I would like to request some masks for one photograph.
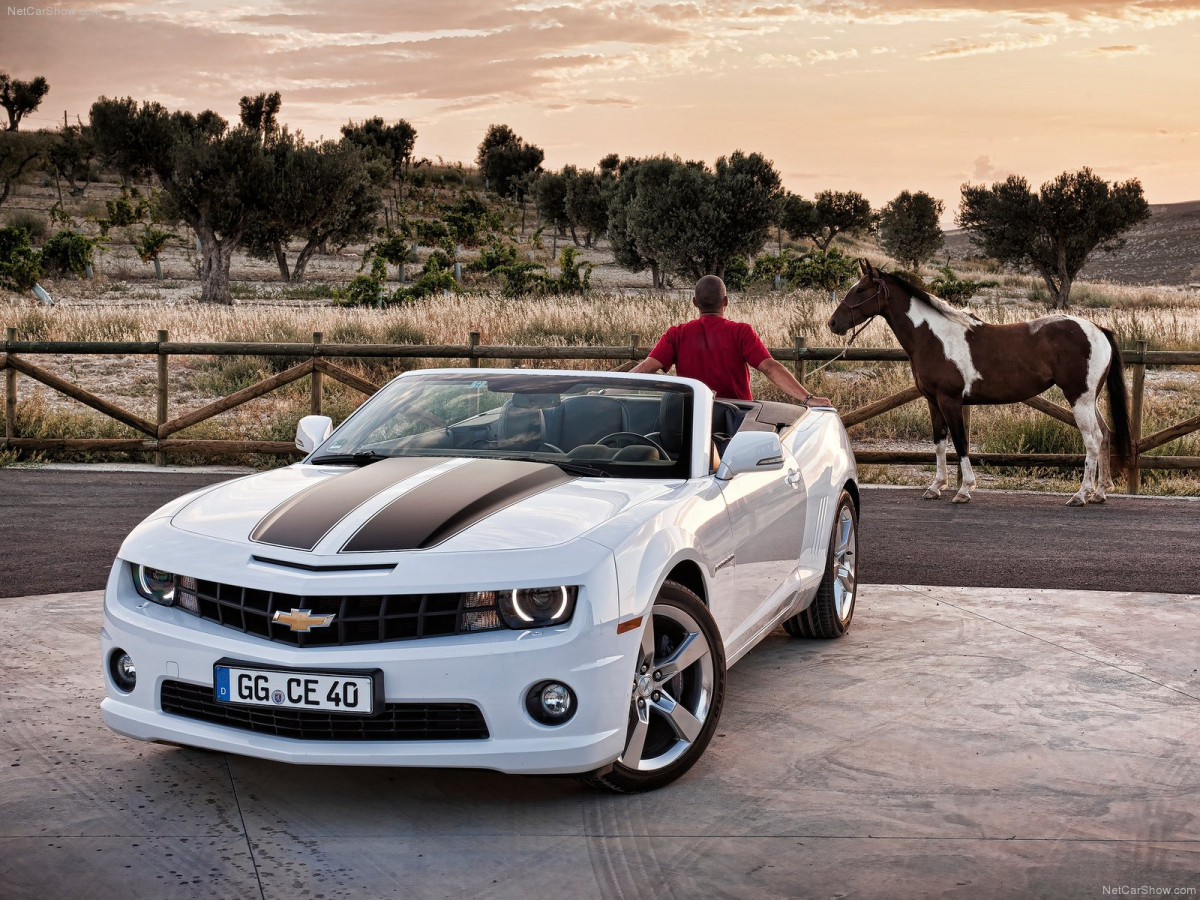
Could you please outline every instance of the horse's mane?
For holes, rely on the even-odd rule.
[[[885,275],[907,291],[913,298],[928,305],[941,315],[969,330],[979,325],[984,324],[983,320],[972,314],[956,308],[918,287],[894,272],[886,272]]]

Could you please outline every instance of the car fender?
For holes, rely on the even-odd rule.
[[[614,552],[619,590],[619,606],[622,619],[646,614],[668,574],[681,562],[693,562],[700,571],[706,587],[711,574],[711,567],[695,535],[677,525],[662,527],[651,521],[644,526],[621,548]]]

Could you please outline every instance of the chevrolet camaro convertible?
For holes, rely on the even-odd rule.
[[[595,786],[625,793],[659,787],[679,777],[700,758],[718,725],[729,667],[780,624],[794,637],[835,638],[849,628],[855,603],[858,500],[855,465],[845,432],[835,411],[775,403],[718,401],[703,383],[678,377],[541,370],[449,369],[411,372],[391,381],[332,433],[330,419],[310,415],[298,424],[297,445],[308,453],[300,463],[206,488],[173,501],[146,519],[125,540],[107,583],[102,641],[106,724],[123,735],[293,763],[486,768],[510,773],[578,775]]]

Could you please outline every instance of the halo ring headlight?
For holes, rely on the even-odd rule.
[[[140,596],[155,603],[166,606],[174,605],[176,590],[175,574],[139,564],[132,564],[132,575],[134,586]]]
[[[501,616],[508,627],[518,629],[537,628],[562,624],[570,619],[573,614],[578,589],[574,586],[552,586],[533,588],[519,588],[499,594]]]

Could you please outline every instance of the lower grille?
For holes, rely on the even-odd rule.
[[[379,714],[371,717],[338,715],[312,711],[233,706],[215,702],[212,687],[167,680],[162,683],[161,700],[163,712],[242,730],[304,740],[347,741],[443,741],[488,739],[489,733],[481,712],[475,705],[467,703],[387,703]]]

